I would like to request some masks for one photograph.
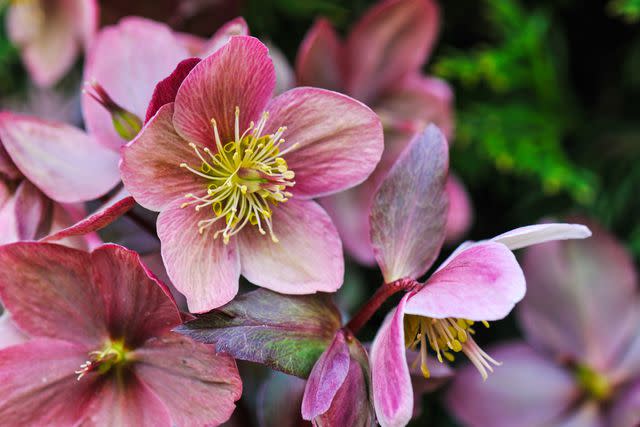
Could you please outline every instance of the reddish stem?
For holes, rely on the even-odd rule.
[[[366,324],[373,315],[388,298],[400,291],[407,291],[412,289],[418,284],[415,280],[407,278],[403,278],[381,286],[372,297],[368,300],[348,323],[345,328],[349,330],[354,334],[357,334],[362,327]]]

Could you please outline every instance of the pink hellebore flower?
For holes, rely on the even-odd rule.
[[[10,0],[7,16],[7,28],[9,38],[20,50],[23,61],[33,81],[40,87],[50,87],[60,80],[73,65],[81,48],[88,46],[97,28],[99,7],[96,0]]]
[[[52,244],[24,242],[2,246],[0,252],[0,297],[11,314],[11,321],[30,338],[27,342],[0,349],[0,418],[9,425],[180,426],[219,425],[229,418],[241,393],[241,383],[234,360],[227,356],[215,354],[212,348],[169,331],[182,322],[181,315],[167,290],[141,263],[136,253],[115,245],[102,246],[90,253]]]
[[[377,116],[366,106],[341,94],[314,88],[296,88],[271,99],[275,83],[274,68],[264,45],[253,37],[236,36],[220,49],[196,65],[181,83],[176,81],[175,101],[162,105],[135,140],[125,147],[121,167],[124,185],[142,206],[160,212],[157,226],[167,271],[177,289],[186,295],[190,309],[195,312],[204,312],[223,305],[236,295],[240,273],[255,284],[283,293],[300,294],[335,291],[342,282],[343,266],[341,242],[329,217],[312,198],[337,192],[362,182],[371,172],[380,158],[382,147],[382,129]]]
[[[118,155],[98,144],[83,131],[68,125],[2,111],[0,115],[0,243],[37,239],[57,230],[71,225],[83,215],[83,210],[79,203],[94,199],[108,192],[119,180],[117,165]]]
[[[453,132],[452,92],[445,82],[421,74],[421,67],[431,52],[439,27],[439,9],[433,0],[383,0],[370,9],[355,25],[345,42],[341,41],[329,22],[323,19],[319,20],[308,33],[299,50],[296,66],[297,83],[340,91],[362,101],[373,108],[380,117],[384,127],[385,149],[378,167],[367,181],[354,189],[325,199],[323,203],[335,222],[347,250],[360,262],[373,265],[375,260],[369,238],[368,212],[373,194],[385,175],[416,132],[422,131],[427,124],[434,123],[440,127],[449,140]],[[458,240],[470,226],[472,213],[469,197],[458,179],[451,177],[447,187],[450,208],[447,223],[447,240]]]
[[[447,396],[447,402],[453,413],[466,425],[472,427],[500,427],[523,426],[635,427],[640,425],[640,300],[637,275],[632,259],[621,244],[598,226],[591,224],[595,236],[586,242],[553,242],[528,249],[525,254],[523,266],[529,290],[517,313],[529,344],[518,342],[507,343],[496,347],[493,352],[505,365],[486,383],[480,382],[469,367],[461,370]]]
[[[430,375],[427,359],[429,348],[435,353],[439,362],[454,360],[456,353],[464,353],[485,378],[497,363],[474,342],[475,323],[503,319],[525,295],[525,278],[511,250],[550,240],[588,237],[590,233],[585,226],[565,224],[546,224],[520,228],[486,241],[462,244],[423,284],[418,284],[404,296],[395,310],[389,314],[374,339],[370,355],[374,404],[378,422],[384,427],[406,425],[412,417],[414,400],[405,348],[419,349],[419,355],[411,363],[419,365],[424,376]],[[416,136],[392,168],[374,197],[371,212],[371,241],[386,284],[405,279],[417,279],[429,269],[436,258],[444,239],[447,201],[445,192],[448,148],[444,136],[431,124],[422,134]]]

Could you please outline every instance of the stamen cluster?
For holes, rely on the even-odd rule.
[[[77,380],[81,380],[86,375],[91,372],[96,372],[99,374],[105,374],[111,370],[116,365],[120,364],[126,360],[126,350],[123,342],[119,341],[113,342],[109,341],[102,350],[89,352],[89,360],[83,363],[75,373],[78,375]]]

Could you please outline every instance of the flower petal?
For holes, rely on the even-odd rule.
[[[239,244],[243,275],[254,284],[282,293],[293,294],[308,294],[318,292],[334,292],[342,285],[344,266],[341,243],[336,230],[326,212],[314,201],[297,200],[294,198],[274,208],[272,220],[274,233],[280,242],[274,243],[269,236],[260,234],[256,227],[248,227],[239,234]]]
[[[15,165],[3,145],[0,139],[0,174],[5,175],[8,179],[12,180],[16,180],[21,177],[21,173]]]
[[[214,227],[208,227],[202,235],[198,231],[197,221],[208,219],[207,213],[188,207],[173,206],[161,212],[157,221],[158,235],[161,241],[161,252],[169,276],[174,285],[187,299],[189,310],[196,313],[205,312],[221,306],[233,299],[238,291],[238,283],[240,272],[240,262],[234,238],[226,246],[221,238],[213,239]]]
[[[178,133],[189,141],[210,147],[215,152],[214,134],[211,119],[216,120],[223,145],[234,138],[235,108],[238,107],[240,112],[239,121],[241,133],[248,128],[250,122],[256,120],[264,109],[275,87],[275,71],[266,46],[257,39],[247,36],[235,36],[220,49],[201,61],[186,78],[178,91],[175,103],[174,124]]]
[[[204,42],[198,55],[202,58],[204,58],[215,52],[227,43],[234,36],[249,36],[250,32],[247,23],[243,17],[237,17],[227,22],[218,29],[209,40]]]
[[[161,107],[156,114],[144,127],[135,139],[124,147],[120,167],[122,178],[126,188],[141,205],[150,210],[159,211],[180,200],[185,200],[185,194],[195,192],[201,187],[203,192],[206,186],[205,180],[179,166],[182,162],[200,165],[201,161],[197,157],[193,148],[177,134],[173,126],[172,119],[175,105],[171,103]]]
[[[279,48],[271,43],[267,43],[274,66],[276,77],[276,86],[274,91],[274,95],[278,95],[296,86],[294,70],[292,68],[287,58]]]
[[[398,160],[381,185],[374,197],[370,213],[371,239],[376,259],[382,271],[386,283],[405,277],[416,279],[427,271],[437,256],[444,239],[448,203],[445,191],[445,186],[448,167],[448,146],[441,132],[434,126],[430,126],[421,134],[417,135]]]
[[[120,179],[117,167],[118,154],[99,145],[83,131],[65,124],[40,120],[26,116],[5,112],[0,114],[0,137],[8,153],[23,174],[49,197],[59,202],[72,203],[94,199],[102,195],[115,186]]]
[[[580,224],[546,223],[521,227],[502,234],[490,240],[505,244],[509,249],[514,250],[550,241],[576,239],[584,239],[590,237],[592,234],[588,227]]]
[[[158,396],[169,411],[173,425],[181,426],[202,425],[220,425],[229,419],[235,408],[234,402],[238,400],[242,393],[242,384],[234,359],[228,356],[215,354],[212,346],[197,343],[186,337],[171,333],[159,338],[151,340],[143,347],[135,351],[135,356],[138,362],[134,370],[141,380]]]
[[[525,295],[525,278],[513,254],[505,245],[492,242],[483,242],[470,247],[462,251],[444,267],[432,275],[420,290],[410,298],[405,309],[406,313],[435,318],[461,318],[475,321],[488,320],[498,320],[504,318]]]
[[[183,60],[179,63],[171,74],[157,84],[154,90],[149,104],[146,111],[145,122],[146,123],[155,115],[162,106],[174,102],[179,88],[181,84],[189,73],[201,60],[198,58],[188,58]]]
[[[618,427],[631,427],[638,426],[640,422],[640,379],[637,379],[635,383],[633,383],[624,389],[611,408],[609,418],[609,425]]]
[[[382,427],[396,427],[405,426],[412,417],[413,407],[413,392],[410,375],[405,353],[404,326],[403,322],[405,305],[410,295],[406,294],[402,299],[396,309],[386,317],[373,342],[370,354],[374,406],[378,421]]]
[[[187,50],[168,26],[147,19],[135,17],[123,18],[117,25],[103,28],[92,45],[84,68],[84,81],[95,81],[103,87],[108,94],[118,105],[142,119],[144,118],[156,84],[169,75],[180,61],[190,56]],[[116,150],[126,141],[115,131],[110,113],[86,93],[82,98],[82,108],[88,130],[102,144]]]
[[[607,427],[611,426],[620,427],[625,427],[623,424],[611,424],[605,423],[604,417],[601,413],[601,409],[597,402],[587,401],[562,420],[553,426],[562,427]],[[627,427],[632,427],[637,426],[637,423],[633,424],[629,424]]]
[[[34,240],[42,229],[43,223],[49,210],[51,209],[51,201],[29,181],[25,180],[20,183],[15,193],[15,205],[14,205],[17,222],[18,240]]]
[[[490,352],[496,360],[501,360],[503,364],[485,382],[473,366],[467,365],[458,371],[446,396],[446,405],[456,418],[469,427],[537,427],[545,425],[556,425],[554,422],[569,409],[572,403],[579,395],[579,391],[571,375],[524,344],[520,343],[509,343],[493,348]]]
[[[385,0],[373,7],[360,20],[353,29],[347,40],[347,52],[345,58],[349,72],[346,92],[366,102],[407,74],[418,71],[429,55],[439,28],[439,11],[437,5],[432,0]]]
[[[20,344],[27,341],[28,337],[17,328],[12,322],[9,314],[6,312],[0,315],[0,349],[11,346],[15,345]]]
[[[18,218],[16,217],[15,200],[16,202],[15,196],[6,183],[2,180],[0,180],[0,244],[11,243],[19,240],[18,233]]]
[[[338,93],[316,88],[297,88],[286,92],[272,100],[267,107],[270,117],[264,133],[275,133],[280,126],[285,126],[283,150],[295,144],[299,144],[285,155],[289,168],[295,172],[296,185],[291,190],[296,196],[308,198],[328,195],[354,186],[365,180],[373,170],[380,159],[383,148],[383,137],[381,124],[376,114],[363,104],[353,99]]]
[[[448,178],[445,190],[447,194],[449,202],[449,207],[446,225],[446,242],[452,242],[459,241],[462,237],[469,229],[473,220],[473,210],[470,197],[462,183],[457,176],[450,174]]]
[[[310,86],[339,91],[344,91],[344,82],[342,69],[343,65],[343,49],[338,36],[328,20],[320,17],[307,33],[299,48],[296,59],[296,71],[298,86]]]

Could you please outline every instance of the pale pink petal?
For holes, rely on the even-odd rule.
[[[115,186],[120,179],[117,167],[118,154],[103,147],[81,130],[65,124],[40,120],[26,116],[0,112],[0,137],[7,151],[17,166],[26,177],[48,196],[56,201],[70,203],[90,200],[99,197]]]
[[[53,203],[51,218],[51,226],[48,233],[54,234],[71,227],[79,221],[87,214],[82,205],[68,204]],[[56,243],[85,251],[98,246],[103,243],[97,233],[90,233],[83,235],[78,235],[74,234],[67,235]]]
[[[442,134],[436,127],[431,125],[422,133],[416,136],[413,141],[398,160],[381,185],[374,197],[370,212],[371,240],[375,256],[383,274],[386,283],[405,277],[416,279],[425,273],[437,256],[445,236],[448,203],[445,190],[445,186],[448,167],[448,146]]]
[[[521,269],[512,252],[504,245],[492,242],[486,242],[474,245],[462,251],[443,268],[431,276],[421,289],[410,298],[405,309],[406,313],[435,318],[462,318],[476,321],[487,320],[498,320],[504,318],[525,295],[525,279]]]
[[[594,401],[587,401],[560,421],[553,425],[556,427],[636,427],[638,423],[629,424],[626,426],[623,424],[610,424],[606,423],[599,404]]]
[[[570,372],[562,369],[536,352],[524,343],[509,343],[489,350],[495,359],[503,363],[485,382],[473,366],[467,365],[459,370],[446,396],[447,407],[463,425],[470,427],[526,427],[555,426],[559,417],[565,413],[579,396],[579,391]]]
[[[445,190],[447,194],[449,202],[449,207],[446,225],[446,242],[458,242],[469,229],[473,220],[473,210],[470,197],[462,183],[457,176],[450,174],[448,178]]]
[[[432,0],[384,0],[371,8],[356,25],[348,37],[345,58],[349,72],[347,79],[347,91],[355,97],[365,101],[370,100],[382,91],[409,73],[418,71],[429,55],[439,28],[439,11],[437,5]]]
[[[0,317],[0,349],[11,346],[23,343],[27,341],[28,337],[21,331],[15,326],[11,320],[9,313],[5,312]]]
[[[185,337],[172,333],[149,341],[134,353],[138,362],[135,367],[136,374],[161,400],[169,411],[173,425],[184,427],[199,425],[219,425],[229,419],[235,408],[234,402],[238,400],[242,393],[242,384],[234,359],[228,356],[215,354],[212,346],[197,343]]]
[[[240,272],[240,261],[234,238],[226,246],[221,237],[214,239],[215,226],[206,228],[201,235],[198,231],[198,221],[211,218],[204,210],[199,212],[191,207],[181,208],[177,205],[161,212],[157,220],[158,235],[161,241],[161,252],[169,277],[176,288],[186,297],[190,311],[198,313],[209,311],[225,304],[234,298],[238,291],[238,283]]]
[[[247,36],[235,36],[220,49],[201,61],[191,72],[183,82],[177,94],[175,103],[174,124],[179,134],[189,141],[208,146],[215,150],[214,134],[211,120],[215,118],[223,145],[234,139],[235,108],[239,108],[240,133],[247,129],[251,121],[256,121],[264,109],[275,87],[275,71],[266,46],[257,39]]]
[[[137,201],[147,209],[159,211],[178,201],[186,201],[185,196],[188,192],[198,194],[199,190],[205,192],[207,183],[204,179],[181,167],[181,163],[186,163],[197,169],[202,162],[197,156],[194,149],[176,133],[171,119],[174,111],[174,104],[170,103],[161,107],[157,113],[145,126],[135,139],[128,144],[122,151],[122,159],[120,166],[123,181],[126,188]]]
[[[320,17],[314,24],[305,37],[299,48],[296,59],[296,72],[298,85],[318,87],[339,91],[344,90],[343,65],[343,49],[337,34],[328,20]]]
[[[344,272],[344,264],[341,243],[336,230],[326,212],[314,201],[297,200],[295,197],[273,209],[273,231],[279,242],[273,242],[270,236],[259,234],[257,227],[249,226],[239,234],[239,245],[243,276],[256,285],[271,289],[277,292],[292,294],[308,294],[318,292],[334,292],[341,286]]]
[[[640,303],[636,303],[635,318],[631,323],[631,327],[629,330],[631,336],[628,337],[628,341],[623,344],[615,361],[610,362],[608,375],[613,382],[620,383],[624,382],[633,377],[640,377],[640,334],[636,332],[640,329]]]
[[[145,124],[155,115],[162,106],[174,102],[179,88],[181,84],[190,72],[201,60],[198,58],[187,58],[180,62],[169,76],[159,82],[154,89],[151,99],[146,111]]]
[[[0,244],[4,244],[14,242],[19,240],[18,229],[18,220],[15,207],[16,201],[15,195],[4,181],[0,179]]]
[[[296,86],[295,76],[294,71],[284,53],[277,47],[271,43],[267,43],[274,66],[276,77],[276,86],[274,92],[276,96]]]
[[[350,368],[350,360],[349,349],[343,331],[338,331],[333,340],[317,361],[312,369],[306,384],[305,391],[303,397],[301,409],[303,418],[307,420],[312,420],[328,411],[331,406],[338,391],[344,383]],[[340,405],[340,401],[334,404]]]
[[[413,392],[409,370],[407,364],[405,353],[404,322],[403,323],[405,306],[410,294],[406,294],[402,299],[396,309],[386,317],[374,340],[371,348],[370,357],[374,406],[378,421],[382,427],[398,427],[405,426],[412,417],[413,409]]]
[[[614,403],[610,411],[609,418],[609,425],[619,427],[637,427],[640,423],[640,379],[636,379],[635,383],[631,384],[621,391],[619,396]]]
[[[44,223],[47,215],[52,207],[49,199],[29,181],[24,180],[20,184],[17,189],[14,196],[15,198],[14,205],[17,222],[18,240],[34,240],[40,233],[44,227],[49,225]]]
[[[591,236],[591,232],[588,227],[580,224],[546,223],[521,227],[502,234],[490,240],[505,244],[509,249],[514,250],[550,241],[561,240],[580,239],[584,239]]]
[[[376,114],[365,105],[353,99],[338,93],[316,88],[297,88],[286,92],[272,100],[267,108],[270,114],[265,133],[275,133],[280,126],[285,126],[283,150],[298,144],[284,156],[290,170],[294,171],[296,184],[291,190],[296,196],[308,198],[328,195],[354,186],[362,182],[371,174],[379,160],[383,149],[383,140],[382,127]]]
[[[102,86],[116,103],[143,120],[156,84],[169,75],[180,61],[190,56],[187,50],[173,33],[169,27],[163,24],[137,17],[129,17],[121,20],[118,25],[104,28],[97,36],[89,51],[84,71],[84,80],[90,82],[95,81]],[[97,138],[99,142],[113,149],[117,149],[126,142],[114,129],[110,113],[87,94],[82,97],[83,113],[89,132]]]
[[[226,23],[215,32],[211,38],[203,43],[198,54],[201,58],[205,58],[219,49],[223,46],[234,36],[249,36],[249,30],[248,25],[243,17],[238,17]]]
[[[638,300],[637,285],[638,279],[632,258],[625,248],[603,229],[594,224],[588,224],[595,234],[592,238],[582,241],[552,242],[531,248],[526,251],[523,264],[529,286],[529,292],[519,311],[521,322],[528,337],[537,344],[557,354],[572,357],[598,370],[606,370],[612,365],[629,338],[637,333],[636,313]]]

